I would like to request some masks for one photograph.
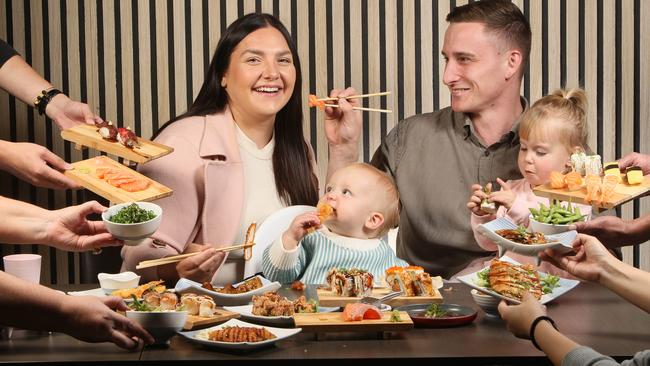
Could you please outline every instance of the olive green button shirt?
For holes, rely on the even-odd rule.
[[[463,113],[455,113],[449,107],[435,112],[413,116],[402,121],[388,134],[373,156],[371,163],[392,175],[398,187],[402,207],[397,242],[397,255],[411,264],[424,267],[427,272],[448,278],[461,270],[474,260],[489,255],[475,242],[470,224],[470,212],[466,206],[470,197],[472,184],[478,183],[484,185],[489,182],[495,183],[497,177],[505,180],[522,178],[517,166],[519,143],[518,130],[521,116],[514,124],[512,129],[493,145],[486,147],[475,133],[471,120]],[[522,97],[522,106],[527,110],[528,102]]]

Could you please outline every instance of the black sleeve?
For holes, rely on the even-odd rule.
[[[4,40],[0,39],[0,67],[2,67],[5,63],[8,60],[12,57],[19,54],[16,51],[7,43]]]

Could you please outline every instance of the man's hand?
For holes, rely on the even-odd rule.
[[[79,187],[73,180],[60,173],[73,167],[44,147],[33,143],[13,143],[5,141],[0,141],[2,145],[0,148],[0,168],[21,179],[33,185],[45,188],[56,189],[70,189]]]

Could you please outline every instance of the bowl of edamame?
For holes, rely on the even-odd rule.
[[[578,205],[573,205],[570,203],[563,204],[559,201],[555,201],[549,207],[540,202],[539,209],[530,208],[529,225],[530,229],[535,232],[540,232],[546,235],[556,234],[569,231],[569,226],[577,222],[589,220],[589,215],[582,214]]]

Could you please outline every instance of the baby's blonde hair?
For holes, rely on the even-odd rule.
[[[392,228],[396,228],[399,224],[400,207],[399,200],[399,193],[392,177],[373,166],[365,163],[354,163],[350,167],[364,170],[372,176],[376,178],[375,185],[378,200],[374,205],[377,211],[384,215],[384,222],[378,230],[376,237],[381,237],[387,233]]]
[[[563,144],[570,154],[575,147],[586,148],[588,136],[588,131],[586,118],[587,114],[587,97],[585,91],[580,88],[574,88],[572,89],[559,89],[540,99],[524,114],[519,130],[519,137],[528,141],[530,137],[535,136],[549,142],[553,139],[556,139]],[[549,136],[549,118],[555,118],[563,122],[560,124],[555,124],[561,128],[552,133],[552,137]]]

